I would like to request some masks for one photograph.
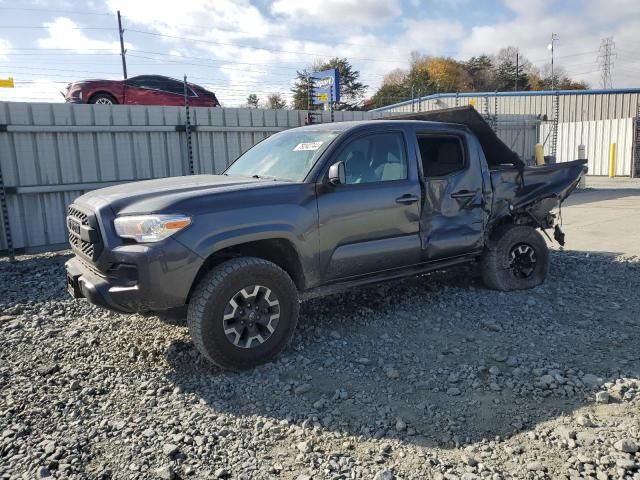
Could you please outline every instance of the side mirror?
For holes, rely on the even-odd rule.
[[[346,184],[346,173],[345,166],[343,161],[339,161],[330,166],[328,175],[329,183],[333,185]]]

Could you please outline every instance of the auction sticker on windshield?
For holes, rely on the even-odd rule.
[[[317,141],[319,142],[314,142],[300,143],[292,150],[294,151],[313,151],[318,150],[323,143],[322,141]]]

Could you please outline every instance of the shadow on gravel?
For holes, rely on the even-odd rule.
[[[302,306],[300,324],[290,348],[273,363],[241,374],[223,373],[205,363],[188,342],[173,342],[165,355],[172,369],[168,381],[197,396],[212,409],[238,416],[259,415],[274,425],[281,421],[369,438],[395,438],[418,445],[452,447],[475,442],[484,438],[507,437],[590,403],[601,379],[616,379],[639,371],[638,288],[639,263],[622,263],[607,255],[569,251],[554,253],[548,283],[534,290],[505,293],[484,290],[475,267],[465,267],[310,301]],[[636,289],[628,289],[635,277]]]

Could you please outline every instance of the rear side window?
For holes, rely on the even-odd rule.
[[[453,136],[436,136],[428,134],[422,134],[418,133],[417,139],[422,161],[423,171],[425,177],[436,177],[445,176],[465,169],[465,162],[464,153],[461,140],[457,137]]]
[[[346,184],[358,184],[407,179],[407,163],[402,133],[393,133],[375,134],[363,136],[352,141],[342,150],[337,160],[345,162]]]
[[[163,91],[171,93],[180,95],[184,95],[184,84],[182,83],[171,80],[167,80],[160,83],[158,88]],[[186,90],[189,92],[190,89]]]

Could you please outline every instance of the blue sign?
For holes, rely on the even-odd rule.
[[[331,102],[336,103],[340,101],[340,77],[338,69],[330,69],[311,73],[310,77],[311,77],[313,83],[312,96],[312,104],[325,104]]]

